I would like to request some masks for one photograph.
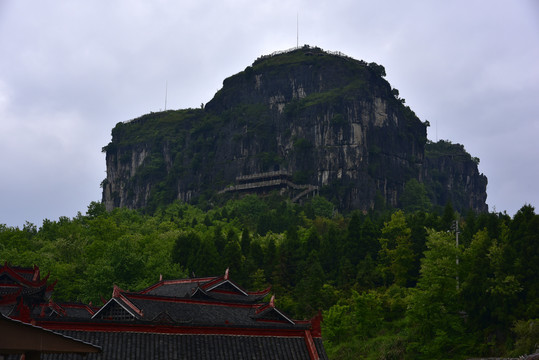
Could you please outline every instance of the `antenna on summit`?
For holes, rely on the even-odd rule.
[[[164,111],[166,111],[167,107],[167,101],[168,85],[168,80],[166,81],[165,92],[165,98]]]
[[[299,48],[299,11],[297,14],[297,46],[295,47]]]

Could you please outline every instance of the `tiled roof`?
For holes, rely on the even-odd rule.
[[[0,283],[7,284],[18,284],[27,287],[40,287],[46,284],[49,276],[48,274],[45,278],[41,278],[40,275],[39,267],[29,268],[17,267],[11,266],[6,263],[0,267]]]
[[[32,268],[11,266],[6,263],[0,267],[0,312],[5,315],[13,316],[20,312],[19,305],[29,308],[25,313],[29,313],[34,306],[49,299],[56,283],[51,284],[47,284],[49,275],[43,278],[40,277],[40,272],[39,267],[35,266]],[[16,305],[14,308],[12,305]]]
[[[103,354],[88,354],[84,360],[149,359],[158,359],[207,360],[233,359],[240,360],[244,359],[301,360],[310,360],[304,337],[243,336],[221,335],[199,335],[109,332],[63,331],[56,332],[100,346],[103,350]],[[49,360],[79,360],[81,356],[69,354],[43,354],[42,359]],[[320,359],[324,360],[328,359],[320,339],[313,339]]]
[[[275,328],[306,327],[300,324],[296,324],[274,308],[273,303],[251,304],[235,304],[212,301],[197,301],[190,299],[176,299],[123,292],[121,298],[115,298],[107,303],[99,312],[95,314],[95,319],[112,320],[137,320],[145,322],[151,322],[165,319],[176,324],[227,326],[247,326],[256,328],[265,327]],[[125,298],[129,303],[123,302]]]
[[[37,306],[33,309],[32,316],[36,318],[51,317],[49,318],[63,317],[81,319],[90,319],[94,315],[98,308],[94,308],[90,305],[82,303],[68,302],[60,303],[56,303],[50,300],[49,303],[44,303]]]
[[[5,262],[3,266],[3,268],[8,269],[8,268],[22,277],[29,281],[32,281],[35,277],[39,278],[39,268],[35,264],[34,267],[26,267],[12,266]]]
[[[50,301],[34,306],[26,321],[34,320],[41,326],[102,347],[104,353],[88,355],[87,359],[286,359],[327,359],[321,340],[320,325],[321,315],[310,320],[296,321],[290,319],[275,307],[274,297],[268,302],[261,302],[271,288],[256,292],[247,291],[229,279],[228,269],[223,276],[172,280],[163,280],[139,292],[127,292],[114,285],[112,298],[100,308],[78,303],[55,303]],[[42,359],[79,359],[75,355],[63,354],[59,355],[44,355]],[[13,314],[13,307],[1,309]],[[42,297],[46,290],[42,288]]]
[[[195,278],[189,279],[167,280],[162,280],[155,284],[139,292],[142,294],[175,297],[185,297],[190,295],[193,291],[199,284],[204,284],[216,278],[214,277],[210,278]]]
[[[255,292],[247,291],[237,284],[228,279],[228,271],[224,276],[218,277],[195,278],[189,279],[167,280],[162,280],[146,289],[138,292],[142,294],[172,297],[178,298],[191,297],[200,297],[201,292],[205,298],[211,298],[221,301],[240,302],[253,303],[259,301],[269,293],[270,287],[261,291]]]

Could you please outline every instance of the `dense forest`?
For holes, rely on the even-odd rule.
[[[85,215],[79,213],[75,218],[60,217],[57,221],[45,220],[40,227],[28,222],[22,229],[0,224],[0,261],[21,266],[39,265],[43,272],[50,272],[52,280],[58,279],[54,295],[56,301],[76,300],[97,303],[111,295],[113,283],[127,290],[138,290],[157,282],[161,274],[165,279],[222,274],[227,267],[233,279],[247,289],[256,290],[272,285],[278,307],[293,318],[308,318],[323,310],[323,339],[330,359],[397,359],[406,358],[429,359],[457,359],[475,356],[517,356],[535,351],[539,343],[539,217],[532,206],[525,205],[512,217],[504,213],[457,214],[450,204],[437,211],[391,210],[363,213],[340,214],[324,197],[315,197],[305,204],[294,204],[274,193],[263,198],[251,195],[214,206],[198,206],[177,202],[150,213],[120,208],[107,212],[101,203],[91,203]]]

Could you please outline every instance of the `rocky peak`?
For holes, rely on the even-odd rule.
[[[111,143],[105,147],[107,162],[107,178],[103,183],[103,200],[109,210],[120,205],[134,208],[164,204],[177,199],[189,201],[201,196],[211,198],[236,185],[241,177],[254,176],[262,180],[257,184],[245,185],[239,189],[263,192],[274,190],[291,193],[294,199],[307,189],[315,189],[343,209],[370,210],[380,198],[388,205],[397,207],[405,184],[410,179],[424,180],[427,163],[425,158],[426,126],[397,96],[398,92],[383,78],[386,70],[380,65],[355,60],[339,53],[329,53],[318,48],[305,47],[286,52],[261,57],[243,71],[224,80],[223,86],[203,109],[191,109],[149,114],[127,123],[119,123],[113,130]],[[476,191],[485,194],[485,189],[465,188],[465,192]],[[268,174],[273,172],[286,174],[277,179]],[[483,195],[466,194],[480,200]],[[480,211],[483,207],[474,203],[473,208]],[[435,202],[442,198],[432,196],[431,200]],[[472,178],[479,173],[469,173]]]

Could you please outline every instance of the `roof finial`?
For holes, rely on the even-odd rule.
[[[159,279],[160,283],[163,279],[163,278],[162,274],[160,274]]]
[[[34,273],[32,281],[37,281],[40,277],[40,271],[38,266],[34,264],[34,269],[33,267]]]
[[[270,307],[274,308],[275,306],[275,294],[273,294],[270,300],[270,304],[269,302]]]
[[[112,297],[114,298],[118,298],[120,295],[121,290],[115,283],[113,286],[113,290]]]
[[[224,279],[227,280],[229,279],[229,269],[228,267],[225,271]]]

